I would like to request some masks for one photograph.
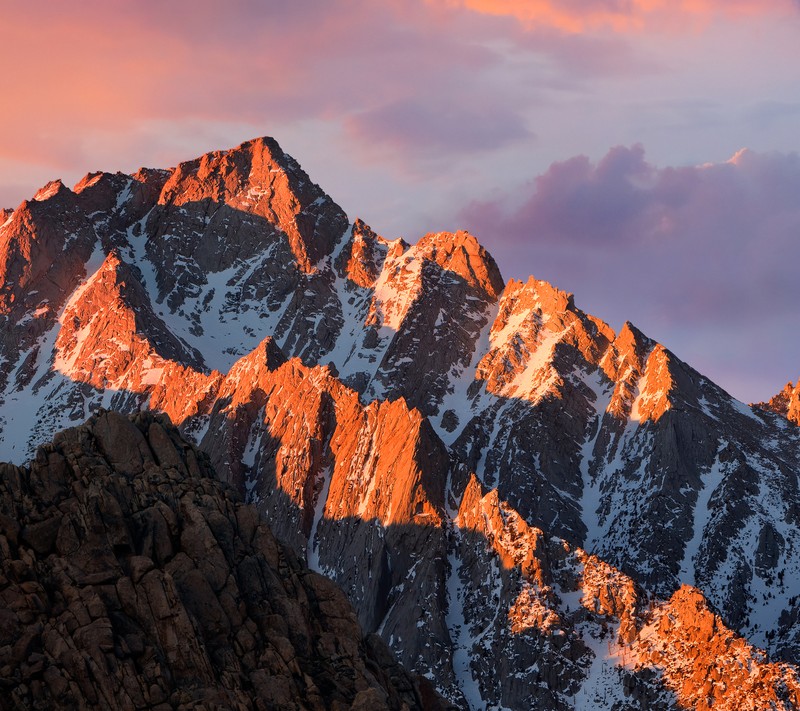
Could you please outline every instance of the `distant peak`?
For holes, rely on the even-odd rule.
[[[790,381],[786,384],[782,390],[767,402],[757,404],[762,408],[773,411],[785,417],[790,421],[796,424],[800,425],[800,379],[796,384]]]
[[[157,169],[144,167],[140,167],[131,177],[138,182],[147,183],[161,178],[163,183],[175,169]]]
[[[306,177],[296,161],[283,151],[277,141],[270,137],[260,137],[245,142],[231,149],[207,152],[198,158],[180,163],[176,170],[179,174],[185,172],[196,172],[200,179],[234,175],[251,184],[266,179],[268,175],[289,171],[299,171],[301,179]]]
[[[475,237],[466,231],[459,231],[454,233],[448,232],[429,233],[422,238],[415,248],[419,255],[430,259],[446,269],[462,276],[468,283],[485,291],[491,299],[497,299],[506,285],[495,261],[488,251],[483,248]]]
[[[34,195],[33,200],[39,202],[47,200],[63,191],[69,191],[60,179],[57,179],[49,182],[44,186]]]
[[[292,158],[285,153],[276,139],[270,136],[264,136],[251,139],[240,144],[238,147],[231,149],[231,152],[244,151],[259,152],[268,152],[277,158],[279,157],[293,163],[295,162]]]
[[[374,284],[380,273],[388,252],[389,242],[376,233],[364,222],[360,219],[356,219],[353,224],[349,241],[338,256],[336,266],[339,271],[345,274],[352,282],[361,287],[367,287]]]
[[[505,294],[510,297],[515,296],[520,297],[524,294],[533,299],[543,311],[550,313],[560,313],[574,308],[574,297],[572,293],[559,289],[549,282],[530,276],[526,283],[512,278],[507,284]]]
[[[210,197],[217,200],[226,200],[230,198],[243,197],[242,193],[248,193],[252,197],[252,188],[259,186],[272,186],[280,174],[288,175],[291,188],[295,189],[305,183],[313,184],[294,159],[283,151],[275,139],[268,137],[251,139],[231,149],[210,151],[196,158],[179,163],[172,173],[164,189],[163,199],[179,199],[187,181],[195,182],[204,188],[202,197]],[[321,190],[314,185],[317,191],[322,194]]]
[[[621,329],[614,342],[621,354],[628,353],[635,354],[638,361],[643,361],[647,354],[651,352],[657,345],[655,341],[647,336],[629,321],[626,321]]]

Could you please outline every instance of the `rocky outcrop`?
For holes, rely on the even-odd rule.
[[[404,664],[422,673],[434,672],[441,689],[450,683],[449,644],[445,617],[446,537],[445,494],[450,463],[447,451],[422,415],[401,400],[363,405],[354,391],[342,385],[328,368],[306,366],[296,359],[286,361],[270,340],[234,367],[220,384],[201,444],[218,468],[259,507],[281,539],[287,542],[314,567],[333,579],[357,606],[359,620],[367,631],[380,631]],[[428,634],[418,633],[423,620]]]
[[[482,330],[489,321],[488,311],[503,290],[503,280],[494,261],[471,234],[460,232],[428,234],[406,251],[391,251],[375,284],[365,325],[379,329],[375,348],[381,355],[364,392],[371,398],[402,398],[427,416],[439,412],[453,376],[468,368]]]
[[[356,219],[352,227],[351,238],[346,242],[334,261],[334,266],[338,275],[346,279],[350,286],[368,290],[377,280],[380,274],[390,246],[389,242],[378,235],[360,219]]]
[[[760,407],[767,409],[782,415],[795,424],[800,424],[800,381],[797,383],[788,382],[782,391],[765,403],[759,403]]]
[[[496,490],[484,492],[475,478],[470,479],[456,519],[456,553],[451,590],[459,631],[455,641],[467,654],[461,670],[462,687],[473,690],[473,709],[495,704],[510,708],[719,709],[795,709],[800,703],[800,678],[794,666],[769,662],[763,654],[728,629],[699,590],[684,585],[665,601],[650,598],[632,579],[595,556],[527,525],[515,510],[499,499]],[[524,669],[522,659],[537,662]]]
[[[60,433],[52,444],[40,449],[29,469],[0,464],[0,525],[2,624],[0,628],[0,685],[3,689],[3,708],[143,708],[391,709],[444,708],[426,685],[424,701],[417,683],[396,663],[377,636],[364,637],[351,607],[333,583],[310,570],[274,538],[256,511],[214,476],[206,457],[184,442],[166,421],[142,413],[131,420],[109,411],[93,417],[85,426]]]
[[[284,235],[300,271],[310,272],[316,263],[330,254],[348,225],[346,215],[302,170],[294,159],[285,154],[273,138],[259,138],[242,144],[234,150],[212,152],[192,161],[181,163],[171,174],[158,197],[158,207],[148,218],[158,225],[152,245],[167,245],[168,252],[159,256],[193,258],[204,273],[224,271],[238,260],[246,260],[261,250],[260,242],[273,242]],[[167,293],[170,269],[166,268],[161,272],[162,295]],[[174,239],[176,228],[190,239],[179,242]],[[222,240],[222,231],[236,236],[235,240]],[[172,262],[155,262],[167,267]]]
[[[199,370],[203,368],[202,355],[179,341],[153,311],[140,280],[133,268],[123,262],[117,253],[112,251],[96,272],[69,300],[60,318],[61,327],[56,340],[53,370],[69,376],[72,380],[89,383],[99,389],[106,388],[146,392],[146,385],[157,383],[168,360]]]

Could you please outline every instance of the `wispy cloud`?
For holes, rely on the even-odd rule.
[[[754,0],[428,0],[433,3],[442,3],[450,7],[462,7],[484,14],[514,17],[529,28],[554,27],[567,32],[576,33],[601,29],[611,29],[617,32],[625,32],[649,30],[685,31],[693,27],[698,28],[716,17],[740,17],[775,12],[785,13],[796,11],[798,6],[790,0],[765,0],[758,2]]]

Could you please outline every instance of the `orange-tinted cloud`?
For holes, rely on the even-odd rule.
[[[466,8],[482,14],[514,17],[528,27],[553,27],[566,32],[575,33],[608,28],[618,32],[665,29],[684,31],[692,27],[701,26],[716,16],[738,16],[774,12],[792,12],[798,8],[789,0],[428,0],[433,4]]]
[[[420,1],[373,4],[363,0],[342,3],[307,0],[299,4],[234,0],[222,6],[209,0],[162,3],[88,0],[76,6],[32,1],[24,6],[12,2],[5,7],[0,25],[0,63],[4,68],[0,117],[0,160],[68,167],[98,153],[93,141],[115,133],[122,156],[131,140],[139,150],[144,124],[213,122],[255,126],[242,139],[276,131],[281,122],[314,119],[339,120],[351,113],[376,111],[421,91],[438,96],[471,88],[467,81],[497,60],[477,43],[441,32],[437,10]]]

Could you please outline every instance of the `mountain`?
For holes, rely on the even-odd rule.
[[[796,705],[800,604],[800,431],[779,412],[744,405],[628,323],[618,332],[577,307],[573,295],[537,279],[505,283],[491,255],[467,232],[427,234],[414,245],[384,239],[360,220],[351,221],[272,139],[259,139],[161,171],[89,175],[72,190],[53,182],[7,217],[0,231],[0,458],[23,463],[58,430],[86,419],[98,406],[129,413],[147,408],[165,413],[208,456],[219,476],[256,506],[281,541],[344,589],[366,631],[380,634],[405,666],[433,681],[441,693],[461,707],[554,708],[664,708],[742,708],[745,699],[782,709]]]
[[[54,442],[39,449],[29,469],[3,464],[0,481],[3,623],[0,634],[0,675],[7,694],[0,703],[3,708],[111,708],[412,709],[444,709],[423,679],[423,688],[396,663],[378,636],[364,637],[346,597],[327,579],[314,573],[275,539],[254,508],[243,504],[238,494],[215,478],[206,457],[183,441],[171,425],[147,413],[128,419],[112,411],[93,416],[86,425],[59,433]]]

